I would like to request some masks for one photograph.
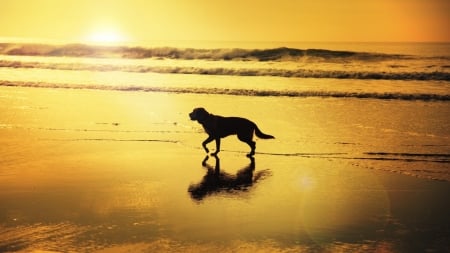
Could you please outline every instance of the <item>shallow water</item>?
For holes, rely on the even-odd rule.
[[[49,251],[104,252],[164,252],[259,251],[263,252],[372,251],[403,252],[448,250],[449,234],[448,201],[444,201],[450,192],[448,162],[449,107],[447,102],[398,101],[371,99],[331,99],[179,94],[6,87],[0,87],[0,154],[0,250],[5,251],[22,251],[45,250]],[[234,137],[223,139],[220,160],[211,157],[202,165],[205,155],[199,143],[206,138],[200,125],[189,120],[187,113],[200,104],[215,114],[246,116],[257,123],[262,132],[275,135],[276,140],[258,140],[254,163],[244,155],[249,148]]]

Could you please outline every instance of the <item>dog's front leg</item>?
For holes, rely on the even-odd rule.
[[[207,136],[209,137],[204,141],[203,141],[202,145],[204,149],[206,152],[207,153],[209,153],[209,150],[206,146],[207,144],[214,140],[215,139],[211,136]]]
[[[213,153],[212,154],[213,156],[217,156],[218,152],[219,154],[220,148],[220,138],[216,138],[215,141],[216,139],[216,151]]]

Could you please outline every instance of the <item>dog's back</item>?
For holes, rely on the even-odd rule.
[[[247,132],[251,131],[255,128],[256,124],[249,120],[244,118],[238,117],[225,117],[213,115],[215,116],[213,117],[217,117],[217,127],[218,133],[220,137],[224,137],[229,135],[238,134],[241,132]]]

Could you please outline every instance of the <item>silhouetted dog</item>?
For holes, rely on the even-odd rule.
[[[208,154],[209,150],[205,145],[214,140],[216,141],[216,151],[211,155],[217,155],[220,150],[220,139],[230,135],[236,134],[239,140],[246,143],[251,147],[251,152],[246,156],[253,156],[255,153],[256,144],[253,140],[253,133],[255,133],[257,137],[264,139],[272,139],[276,137],[265,134],[260,131],[255,123],[245,118],[233,117],[224,117],[208,113],[204,108],[195,108],[189,115],[191,120],[197,120],[203,127],[206,132],[209,136],[202,144],[203,147]]]

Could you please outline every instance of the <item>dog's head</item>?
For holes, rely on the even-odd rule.
[[[195,120],[199,121],[199,122],[203,121],[207,116],[208,118],[209,113],[203,108],[195,108],[189,115],[190,119],[194,121]]]

